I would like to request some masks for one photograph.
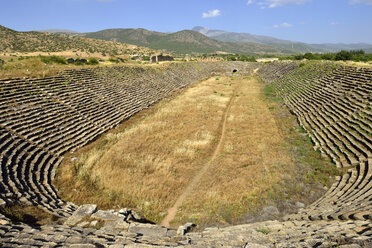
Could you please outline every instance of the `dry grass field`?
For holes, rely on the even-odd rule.
[[[21,78],[25,77],[30,78],[38,78],[43,77],[56,76],[60,72],[67,69],[78,69],[83,67],[77,65],[69,64],[61,64],[53,63],[47,64],[42,62],[40,58],[36,56],[34,57],[11,57],[7,56],[5,57],[0,57],[2,59],[7,63],[0,68],[0,79],[17,78]],[[93,67],[91,66],[85,66],[84,67]]]
[[[108,133],[93,143],[74,153],[66,156],[64,162],[57,172],[56,185],[62,198],[77,203],[96,203],[102,208],[114,208],[133,207],[143,216],[153,222],[160,223],[167,214],[167,210],[182,196],[176,210],[175,218],[171,221],[171,226],[191,221],[200,224],[225,224],[236,223],[246,214],[254,212],[267,201],[279,197],[275,193],[286,187],[293,194],[287,197],[300,197],[304,186],[299,186],[295,180],[302,180],[310,173],[314,174],[313,168],[304,169],[302,175],[295,166],[293,148],[289,143],[290,130],[293,130],[293,118],[279,118],[273,111],[275,103],[265,100],[262,84],[253,77],[214,77],[205,81],[195,84],[173,97],[162,101],[154,106],[123,123],[119,128]],[[320,161],[319,155],[311,150],[311,143],[306,140],[305,150],[311,153],[313,163]],[[77,161],[71,162],[72,157],[77,157]],[[296,134],[301,140],[305,136]]]
[[[99,55],[95,56],[87,54],[75,53],[77,54],[70,54],[70,52],[46,53],[38,52],[40,53],[17,53],[17,55],[0,56],[0,59],[4,60],[5,64],[0,66],[0,79],[19,78],[39,78],[56,76],[64,70],[73,69],[91,68],[101,66],[115,66],[124,64],[127,66],[142,66],[157,67],[168,64],[170,62],[162,62],[158,64],[147,62],[141,62],[130,60],[128,56],[126,57],[122,56],[112,57],[108,56],[104,57]],[[91,58],[101,58],[105,60],[95,65],[87,65],[89,64],[80,65],[65,63],[67,64],[61,64],[53,62],[47,63],[43,62],[40,56],[45,56],[48,58],[55,56],[66,59],[71,57],[76,59],[79,58],[84,58],[88,60]],[[116,58],[123,58],[127,61],[121,62]]]
[[[230,81],[241,85],[234,97],[228,116],[223,144],[217,156],[203,178],[198,184],[188,198],[181,207],[178,217],[181,222],[192,216],[196,222],[212,221],[217,218],[221,223],[233,220],[259,204],[264,198],[264,194],[270,190],[273,185],[284,179],[289,172],[293,170],[291,160],[291,154],[282,146],[284,137],[267,105],[261,97],[262,86],[254,79],[230,79]]]

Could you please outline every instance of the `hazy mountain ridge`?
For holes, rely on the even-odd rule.
[[[268,36],[258,35],[247,33],[242,33],[230,32],[222,30],[212,30],[201,26],[193,27],[193,30],[201,33],[209,37],[220,41],[229,42],[254,42],[274,46],[281,49],[287,49],[302,53],[311,52],[315,53],[322,52],[338,52],[341,50],[357,50],[362,49],[366,52],[372,52],[372,44],[360,43],[351,44],[335,43],[310,44],[302,42],[296,42],[288,40],[283,40]]]
[[[66,34],[74,34],[78,33],[77,31],[64,29],[48,29],[44,30],[38,30],[38,32],[43,32],[52,33],[61,34],[59,33]]]

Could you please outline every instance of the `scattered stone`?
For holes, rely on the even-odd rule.
[[[122,248],[127,247],[127,246],[120,244],[115,244],[107,246],[109,248]]]
[[[360,245],[356,244],[348,244],[346,245],[341,245],[338,247],[343,248],[362,248]]]
[[[99,210],[90,216],[92,217],[90,218],[100,219],[106,221],[118,221],[116,220],[122,221],[124,220],[124,216],[121,214],[112,210],[105,211],[103,210]]]
[[[177,228],[177,235],[183,236],[184,235],[188,232],[194,227],[196,226],[195,224],[191,223],[186,223],[186,224],[182,226],[179,226],[178,230]]]
[[[91,223],[87,221],[83,221],[83,222],[77,224],[78,227],[85,227],[89,225]]]
[[[252,243],[249,242],[245,244],[244,248],[269,248],[270,246],[263,245],[254,243]]]
[[[167,228],[155,225],[139,223],[131,223],[129,227],[129,232],[134,233],[141,234],[147,236],[163,237],[167,237],[168,228],[167,230]]]
[[[77,162],[78,160],[78,158],[74,157],[72,159],[71,157],[71,162]]]
[[[86,243],[87,239],[86,241],[86,238],[79,236],[70,236],[72,237],[68,237],[65,241],[65,243],[76,244],[82,244]]]
[[[127,216],[131,211],[126,208],[122,208],[124,209],[120,209],[119,212],[120,213]]]
[[[305,204],[300,202],[296,202],[295,204],[297,208],[304,208],[305,206]]]
[[[94,227],[96,227],[98,225],[98,221],[96,220],[95,220],[91,222],[89,226]]]
[[[70,248],[96,248],[96,246],[92,244],[73,244],[68,247]]]
[[[5,225],[9,224],[9,221],[2,219],[0,219],[0,225]]]
[[[266,219],[272,218],[278,216],[280,212],[279,211],[277,207],[273,206],[265,206],[267,207],[263,207],[261,215],[261,218]]]
[[[71,216],[66,220],[64,224],[69,226],[73,226],[77,224],[79,222],[85,217],[97,211],[97,205],[93,204],[85,204],[87,205],[82,205],[74,212],[72,216]]]
[[[129,226],[129,223],[128,223],[123,220],[117,220],[115,221],[106,221],[104,225],[104,227],[109,227],[115,230],[115,229],[118,230],[128,230]]]

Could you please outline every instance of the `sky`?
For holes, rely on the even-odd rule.
[[[372,43],[372,0],[0,0],[0,25],[19,31],[54,29],[66,29],[81,32],[91,32],[111,28],[144,28],[150,30],[162,32],[174,32],[199,26],[222,30],[272,36],[281,39],[311,43]]]

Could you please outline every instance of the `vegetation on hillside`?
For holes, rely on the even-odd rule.
[[[153,53],[153,50],[112,41],[106,41],[62,34],[56,34],[32,31],[28,32],[20,32],[9,29],[0,25],[0,51],[3,53],[13,53],[18,52],[22,53],[39,52],[59,52],[66,51],[83,52],[90,54],[98,53],[98,54],[115,56],[120,55],[126,55],[134,53]]]
[[[70,64],[67,58],[59,56],[11,56],[9,57],[4,57],[0,58],[5,62],[2,66],[0,63],[0,79],[13,78],[18,78],[27,77],[32,78],[54,76],[59,72],[68,69],[77,69],[83,67],[81,66],[88,67],[103,65],[107,65],[120,63],[124,61],[117,58],[110,58],[107,60],[99,62],[97,58],[91,57],[86,59],[78,58],[72,58],[75,62]]]
[[[171,52],[182,54],[203,53],[214,53],[220,51],[243,54],[291,54],[293,51],[268,45],[250,42],[243,43],[225,42],[215,40],[195,31],[185,30],[170,34],[151,31],[143,29],[109,29],[90,33],[81,34],[82,36],[92,38],[133,44],[142,46],[146,46],[155,49],[164,50]]]
[[[310,53],[300,54],[289,56],[282,56],[281,59],[285,60],[289,59],[290,60],[300,60],[304,59],[311,60],[321,60],[342,61],[348,61],[363,62],[372,61],[372,54],[368,54],[363,50],[357,50],[347,51],[343,50],[337,53],[330,53],[318,54]]]

